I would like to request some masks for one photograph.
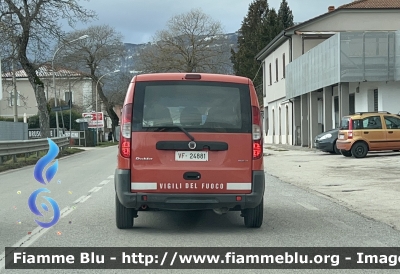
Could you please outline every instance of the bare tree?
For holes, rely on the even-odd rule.
[[[187,13],[174,16],[167,22],[167,28],[156,33],[151,44],[140,51],[139,60],[137,66],[137,70],[145,73],[150,72],[197,72],[226,73],[231,63],[229,54],[230,49],[224,40],[223,29],[219,21],[215,21],[199,9],[194,9]]]
[[[101,76],[117,69],[118,63],[125,54],[125,47],[122,41],[122,35],[113,28],[107,25],[103,25],[99,26],[92,26],[86,29],[72,32],[67,36],[71,39],[79,37],[83,35],[88,35],[90,38],[80,41],[79,41],[63,52],[64,55],[61,59],[64,65],[70,68],[79,70],[87,74],[92,80],[93,85],[92,86],[93,95],[92,100],[94,106],[95,103],[95,98],[96,84],[97,86],[98,96],[105,106],[106,110],[112,121],[113,127],[118,124],[119,119],[114,110],[114,105],[103,92],[102,83],[97,84]],[[100,80],[102,82],[107,78],[105,77]]]
[[[128,88],[133,76],[131,73],[127,72],[122,72],[120,73],[119,73],[113,77],[109,76],[109,81],[107,78],[107,81],[102,88],[110,103],[111,102],[114,106],[117,105],[123,105]]]
[[[39,78],[36,72],[37,66],[33,60],[36,56],[44,55],[45,50],[51,45],[54,38],[60,39],[62,35],[62,31],[59,22],[60,19],[67,19],[71,26],[78,21],[86,22],[95,17],[93,12],[86,10],[78,4],[78,0],[4,0],[0,2],[0,18],[2,23],[6,24],[6,28],[13,30],[13,35],[16,40],[16,53],[18,61],[27,74],[29,81],[33,88],[38,106],[41,131],[42,136],[46,137],[50,137],[49,122],[49,112],[47,105],[43,82]],[[13,20],[9,24],[7,20],[3,20],[6,16],[11,16]]]

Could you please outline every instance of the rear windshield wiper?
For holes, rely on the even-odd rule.
[[[186,129],[181,126],[177,125],[173,125],[175,126],[167,126],[157,127],[157,130],[155,131],[162,131],[166,129],[170,129],[175,128],[179,129],[183,132],[189,137],[191,141],[194,141],[195,139]]]

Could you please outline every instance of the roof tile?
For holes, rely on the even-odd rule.
[[[83,73],[66,69],[64,68],[55,68],[55,77],[68,77],[66,76],[73,77],[84,77]],[[36,70],[37,75],[39,78],[44,77],[52,77],[53,75],[52,70],[52,66],[47,64],[45,64],[41,66]],[[19,78],[26,78],[28,77],[25,71],[23,69],[15,72],[16,77]],[[2,73],[2,77],[5,78],[11,78],[12,76],[12,72],[4,72],[6,73]]]
[[[400,7],[400,0],[358,0],[338,7],[338,9],[388,9],[399,9]]]

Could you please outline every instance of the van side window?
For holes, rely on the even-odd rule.
[[[363,129],[382,129],[381,117],[379,116],[369,116],[371,117],[364,118],[363,121]]]
[[[353,129],[355,130],[359,129],[363,129],[363,120],[357,119],[355,120],[353,120]]]
[[[387,116],[385,116],[385,120],[386,128],[389,129],[400,129],[400,119],[395,117]]]

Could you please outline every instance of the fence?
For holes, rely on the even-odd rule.
[[[16,160],[16,156],[20,154],[28,154],[36,152],[38,155],[40,151],[46,151],[49,147],[47,139],[43,137],[43,139],[26,140],[12,141],[0,141],[0,164],[2,164],[2,158],[5,156],[12,156],[14,163]],[[65,147],[69,145],[69,139],[65,137],[59,137],[55,138],[51,138],[60,148],[61,150]]]
[[[0,141],[7,140],[27,140],[28,138],[28,124],[20,122],[17,123],[13,122],[4,121],[0,121]]]

